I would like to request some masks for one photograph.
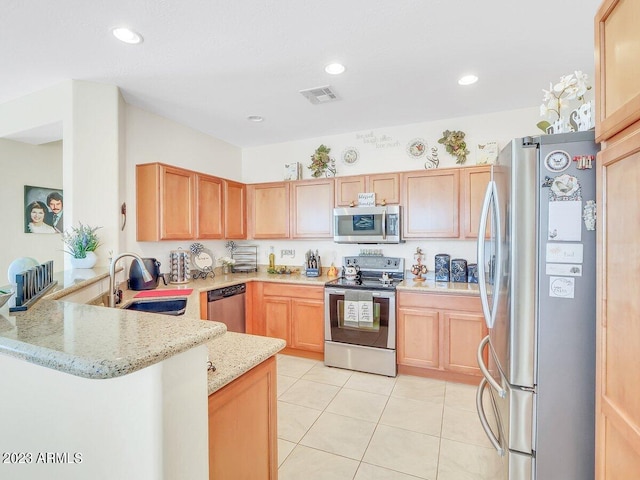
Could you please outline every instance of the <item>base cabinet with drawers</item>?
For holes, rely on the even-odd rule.
[[[467,383],[478,383],[481,375],[476,359],[477,346],[487,333],[487,329],[482,312],[480,300],[478,296],[398,291],[397,360],[399,373],[411,374]]]

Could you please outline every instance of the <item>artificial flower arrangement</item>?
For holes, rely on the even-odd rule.
[[[574,73],[560,77],[560,82],[554,85],[550,82],[549,90],[544,90],[543,102],[540,108],[540,116],[552,118],[553,122],[544,120],[537,123],[537,127],[546,133],[560,133],[560,131],[568,131],[569,127],[561,126],[561,130],[556,132],[550,132],[548,128],[563,118],[563,111],[570,107],[570,101],[577,100],[581,102],[581,106],[586,104],[585,95],[592,88],[588,83],[588,76],[581,71],[574,71]]]
[[[224,256],[219,258],[220,263],[224,266],[233,266],[236,262],[236,260],[232,258],[227,256]]]
[[[455,157],[456,157],[456,164],[464,164],[466,161],[466,156],[470,153],[465,142],[465,133],[461,131],[453,131],[447,130],[443,132],[443,136],[438,141],[438,143],[443,144],[447,152]]]
[[[320,177],[324,174],[330,173],[335,176],[336,172],[334,159],[330,158],[329,153],[332,150],[324,145],[320,145],[311,157],[311,164],[306,167],[312,170],[312,177],[316,178]]]
[[[79,227],[72,227],[71,229],[64,232],[62,237],[63,241],[66,246],[65,252],[69,253],[73,258],[82,259],[87,258],[87,253],[95,251],[100,245],[99,239],[96,232],[100,227],[92,227],[79,223]]]

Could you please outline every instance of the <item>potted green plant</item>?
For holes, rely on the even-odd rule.
[[[63,241],[66,247],[65,250],[71,257],[71,263],[74,268],[91,268],[96,264],[97,258],[94,252],[100,245],[99,239],[96,232],[100,227],[92,227],[79,223],[79,227],[73,227],[63,233]]]

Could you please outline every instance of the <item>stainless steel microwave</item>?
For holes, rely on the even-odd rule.
[[[360,207],[334,208],[334,241],[338,243],[366,243],[371,244],[394,243],[401,243],[401,207],[397,205],[390,205],[386,206]]]

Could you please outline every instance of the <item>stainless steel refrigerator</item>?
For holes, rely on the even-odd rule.
[[[501,457],[505,480],[589,480],[594,478],[596,262],[595,201],[595,157],[597,150],[593,131],[514,139],[501,151],[485,196],[479,231],[489,230],[490,234],[478,239],[478,274],[483,310],[489,333],[478,347],[478,361],[484,376],[477,393],[477,409],[483,428]]]

